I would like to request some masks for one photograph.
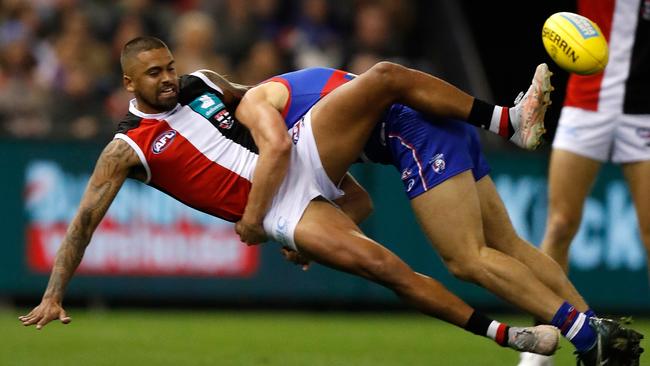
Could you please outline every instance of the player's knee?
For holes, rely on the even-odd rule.
[[[547,227],[547,235],[551,240],[553,242],[563,243],[570,242],[573,237],[576,233],[580,224],[580,214],[574,215],[562,213],[554,213],[549,216]]]
[[[475,282],[479,276],[481,272],[481,261],[471,258],[464,256],[460,256],[456,258],[445,258],[445,263],[450,273],[455,277],[462,280],[466,281]]]
[[[370,68],[367,72],[371,77],[376,78],[382,87],[391,89],[391,91],[399,92],[403,85],[403,82],[406,80],[405,75],[409,70],[405,67],[398,64],[386,61],[381,61]]]

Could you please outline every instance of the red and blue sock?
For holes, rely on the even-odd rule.
[[[597,335],[595,331],[589,324],[589,317],[596,316],[594,312],[590,310],[585,313],[578,312],[572,305],[565,301],[560,307],[551,321],[551,324],[557,327],[563,336],[569,340],[576,348],[580,352],[584,352],[588,350],[595,344]]]

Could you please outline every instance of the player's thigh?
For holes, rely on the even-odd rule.
[[[475,182],[470,169],[449,179],[411,200],[411,204],[422,228],[433,246],[445,261],[457,261],[477,255],[481,247],[485,245],[484,236],[482,228],[480,205]]]
[[[507,212],[505,205],[500,197],[492,179],[488,176],[485,176],[477,181],[476,185],[480,203],[481,215],[485,237],[488,246],[505,252],[508,247],[504,247],[509,243],[511,243],[518,237]]]
[[[624,175],[628,183],[635,206],[640,228],[646,240],[647,241],[650,236],[650,161],[642,161],[644,162],[627,163],[622,165]],[[645,242],[645,246],[650,246],[650,242]]]
[[[506,208],[492,180],[489,176],[485,176],[477,182],[477,189],[480,201],[483,226],[487,246],[513,257],[530,267],[540,264],[539,251],[531,244],[519,237],[511,222]]]
[[[298,250],[313,260],[329,267],[371,279],[389,282],[394,278],[412,272],[406,264],[390,251],[364,235],[352,220],[328,202],[316,200],[311,202],[297,226],[294,233],[294,237]]]
[[[385,73],[381,70],[382,66],[375,66],[370,70],[334,90],[318,102],[311,111],[311,121],[314,135],[323,166],[328,175],[335,181],[341,178],[350,165],[357,159],[371,133],[374,126],[381,118],[396,97],[387,86],[390,83],[382,83],[381,79],[386,77]]]
[[[565,217],[578,219],[581,215],[583,204],[592,186],[601,164],[600,162],[562,149],[558,149],[554,148],[551,154],[548,183],[549,205],[550,214],[559,214]]]

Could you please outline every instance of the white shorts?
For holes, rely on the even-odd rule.
[[[288,132],[294,144],[292,148],[289,168],[286,176],[272,202],[271,206],[264,219],[263,224],[266,234],[272,239],[293,250],[297,250],[294,240],[294,231],[306,208],[313,199],[320,196],[331,201],[341,197],[344,193],[330,180],[323,168],[318,152],[311,125],[311,110]]]
[[[555,137],[553,143],[553,148],[569,151],[601,162],[610,161],[617,163],[625,163],[650,160],[650,115],[633,115],[601,111],[591,111],[573,107],[563,107],[561,113]]]

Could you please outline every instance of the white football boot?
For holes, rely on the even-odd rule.
[[[515,101],[515,106],[509,109],[511,122],[515,132],[510,140],[518,146],[528,150],[533,150],[537,148],[541,142],[542,136],[546,131],[544,125],[544,118],[547,107],[551,104],[550,94],[553,89],[550,80],[552,74],[545,63],[543,63],[537,66],[531,85],[525,94],[523,92],[519,94]]]
[[[556,327],[548,325],[539,325],[532,327],[510,327],[508,337],[508,346],[511,348],[521,352],[530,352],[543,355],[550,355],[554,354],[559,344],[560,336],[559,330]]]

